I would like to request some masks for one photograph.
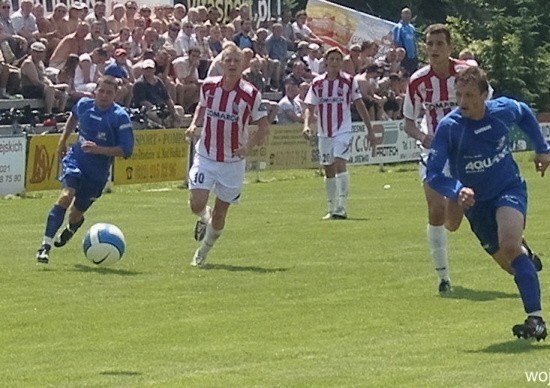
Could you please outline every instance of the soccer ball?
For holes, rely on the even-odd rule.
[[[109,266],[114,264],[122,258],[125,250],[125,239],[123,233],[117,226],[106,223],[95,223],[87,232],[83,241],[83,248],[86,258],[94,264],[100,266]]]

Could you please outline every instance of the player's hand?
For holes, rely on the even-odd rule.
[[[421,143],[422,147],[427,149],[431,148],[431,146],[433,139],[434,136],[430,134],[425,134],[424,138],[423,138]]]
[[[370,144],[372,149],[375,150],[377,145],[378,145],[378,139],[375,134],[374,131],[368,131],[367,133],[367,137],[368,141]]]
[[[185,132],[185,137],[186,141],[190,142],[195,140],[199,138],[200,134],[200,131],[198,127],[194,126],[190,126]]]
[[[536,171],[541,173],[541,177],[544,177],[546,169],[547,169],[550,164],[550,154],[535,154],[534,162]]]
[[[94,142],[87,140],[81,143],[81,149],[86,153],[96,154],[98,150],[99,146]]]
[[[474,191],[470,188],[466,187],[463,187],[460,191],[457,199],[457,203],[464,209],[468,209],[474,205],[475,203],[474,195],[475,195]]]
[[[251,147],[247,145],[245,145],[235,150],[233,155],[243,159],[248,155],[251,149]]]
[[[307,140],[310,140],[313,134],[310,128],[305,126],[302,132],[303,137]]]

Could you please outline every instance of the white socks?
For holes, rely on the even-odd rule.
[[[444,226],[434,226],[428,224],[427,229],[427,237],[432,257],[435,270],[441,280],[450,280],[448,275],[449,269],[447,250],[447,234]]]
[[[325,176],[325,185],[327,198],[327,202],[328,212],[331,214],[335,211],[337,203],[337,189],[336,178],[326,178]]]
[[[214,245],[217,240],[222,234],[223,230],[215,230],[213,227],[211,222],[207,223],[206,233],[204,239],[203,239],[199,248],[199,252],[200,252],[202,257],[205,257]]]
[[[337,210],[345,212],[347,207],[347,202],[349,186],[349,175],[347,171],[335,175],[336,184],[337,192]]]
[[[196,214],[201,220],[201,221],[205,223],[209,223],[211,216],[211,210],[210,206],[207,205],[200,213],[196,213]]]

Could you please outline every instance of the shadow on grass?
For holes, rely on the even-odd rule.
[[[289,268],[268,268],[253,266],[241,266],[222,264],[207,264],[199,268],[203,270],[222,270],[234,272],[246,271],[250,272],[263,273],[271,273],[284,272],[289,270]]]
[[[129,371],[120,371],[114,370],[116,371],[103,371],[99,373],[100,375],[113,376],[138,376],[143,374],[141,372]]]
[[[516,354],[534,351],[546,351],[550,348],[550,344],[537,344],[536,340],[514,339],[500,343],[497,343],[490,345],[485,348],[476,350],[470,350],[466,353],[497,353]]]
[[[449,293],[440,295],[441,297],[449,299],[465,299],[475,301],[490,301],[498,299],[517,299],[519,296],[515,293],[508,293],[497,291],[492,291],[476,290],[463,287],[459,286],[453,286],[453,291]]]
[[[91,267],[79,264],[75,264],[73,271],[82,272],[93,272],[105,275],[133,276],[141,274],[140,272],[130,271],[122,269],[117,269],[105,267]]]

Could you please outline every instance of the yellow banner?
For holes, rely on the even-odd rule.
[[[113,168],[113,184],[132,184],[167,181],[183,181],[186,177],[187,165],[188,145],[185,140],[185,129],[167,129],[165,130],[138,130],[134,131],[134,135],[135,143],[132,157],[128,159],[118,158],[115,160]]]
[[[294,124],[292,125],[271,125],[269,134],[263,145],[251,153],[247,158],[247,169],[251,170],[266,169],[273,170],[290,169],[314,168],[319,167],[317,145],[303,138],[302,133],[303,126]],[[251,134],[255,130],[251,128]]]
[[[26,191],[31,191],[48,190],[60,188],[60,184],[57,178],[60,172],[60,161],[57,155],[57,147],[60,136],[59,134],[52,134],[48,135],[38,135],[29,137],[28,148],[28,156],[26,170],[26,183],[25,187]],[[76,141],[77,136],[74,134],[69,137],[68,143],[68,147]]]

